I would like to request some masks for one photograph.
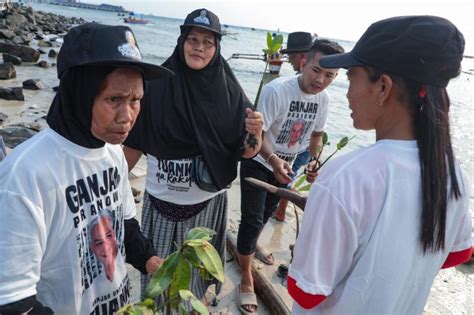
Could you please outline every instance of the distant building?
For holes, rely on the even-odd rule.
[[[49,3],[51,4],[67,6],[89,9],[97,10],[114,12],[123,13],[131,13],[120,6],[108,4],[99,4],[101,5],[92,4],[81,2],[74,0],[50,0]]]

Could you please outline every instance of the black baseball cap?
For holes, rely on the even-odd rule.
[[[215,33],[220,40],[222,34],[221,25],[218,17],[212,12],[204,8],[200,8],[202,9],[197,9],[188,14],[185,20],[183,25],[180,26],[181,32],[190,27],[200,27]]]
[[[311,48],[312,42],[312,37],[310,33],[306,32],[293,32],[288,35],[287,45],[286,49],[282,49],[279,53],[286,54],[291,53],[306,52]]]
[[[146,80],[175,75],[174,73],[165,67],[148,63],[142,62],[142,56],[132,30],[127,26],[116,26],[104,25],[96,23],[87,23],[82,25],[72,28],[66,35],[58,55],[57,64],[58,78],[60,78],[64,72],[72,67],[90,65],[123,66],[134,66],[140,69]]]
[[[445,88],[450,80],[444,76],[440,75],[447,65],[456,65],[460,63],[463,56],[465,41],[461,32],[448,20],[440,17],[432,16],[402,16],[382,20],[372,24],[357,42],[351,52],[326,56],[322,57],[318,63],[324,68],[348,68],[358,66],[371,66],[383,71],[404,77],[420,83]]]

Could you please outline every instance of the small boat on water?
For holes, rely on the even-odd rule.
[[[128,17],[124,18],[124,22],[126,23],[133,24],[146,24],[150,23],[150,21],[142,18],[138,18],[131,16],[132,17]]]

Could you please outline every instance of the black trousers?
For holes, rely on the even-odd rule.
[[[241,220],[238,233],[237,242],[237,248],[239,253],[243,255],[249,255],[255,252],[258,237],[261,231],[277,207],[280,198],[273,194],[269,193],[264,189],[255,187],[245,181],[244,177],[252,177],[279,187],[286,187],[286,185],[278,182],[271,171],[261,164],[251,159],[249,160],[242,160],[240,168],[241,206]]]

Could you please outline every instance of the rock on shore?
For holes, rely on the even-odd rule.
[[[0,54],[3,60],[0,64],[0,96],[1,102],[9,101],[20,101],[19,105],[13,102],[14,106],[25,104],[25,96],[34,99],[37,95],[37,91],[45,88],[44,84],[38,79],[34,78],[23,80],[23,86],[19,86],[15,78],[17,74],[17,67],[36,65],[45,69],[55,65],[45,60],[40,60],[41,54],[47,53],[40,47],[61,47],[61,39],[71,27],[87,22],[81,18],[63,16],[34,10],[30,7],[23,6],[18,3],[8,4],[7,10],[0,11]],[[0,124],[4,124],[2,132],[8,146],[12,147],[34,134],[25,126],[21,127],[17,126],[13,128],[5,125],[8,116],[0,111]],[[26,117],[38,115],[28,108],[19,115]],[[57,51],[51,48],[49,52],[49,58],[56,58]],[[34,90],[25,94],[22,89]]]

